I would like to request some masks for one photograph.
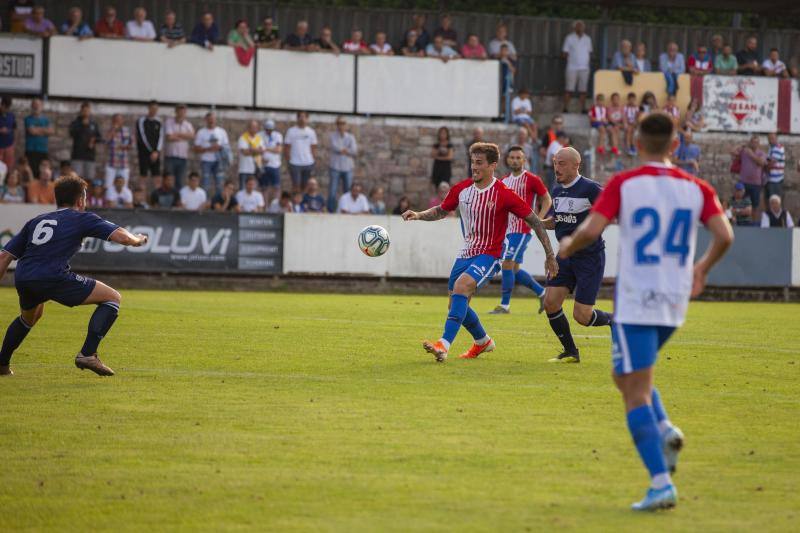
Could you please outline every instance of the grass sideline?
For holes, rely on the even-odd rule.
[[[197,530],[366,531],[451,530],[464,531],[609,530],[788,531],[800,520],[797,484],[800,470],[800,368],[798,304],[693,303],[687,324],[665,348],[655,374],[670,416],[688,435],[676,478],[681,500],[676,510],[654,515],[633,514],[627,506],[642,495],[648,482],[625,427],[621,401],[610,380],[610,341],[607,329],[572,326],[584,360],[580,365],[548,365],[558,346],[543,316],[536,316],[532,297],[516,297],[510,316],[488,316],[497,299],[477,298],[473,303],[499,349],[473,362],[454,357],[468,346],[469,334],[461,330],[449,362],[441,366],[419,348],[422,338],[438,336],[447,310],[444,296],[430,297],[198,292],[124,291],[121,316],[99,352],[118,375],[105,379],[75,369],[71,360],[82,343],[91,308],[67,309],[51,303],[11,363],[18,375],[0,380],[0,442],[3,460],[0,481],[0,530]],[[15,293],[0,288],[0,326],[4,329],[18,311]]]

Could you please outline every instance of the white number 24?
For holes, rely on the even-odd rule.
[[[54,232],[53,227],[58,224],[58,220],[46,219],[40,221],[36,226],[33,232],[31,243],[37,245],[41,245],[46,243],[52,239]]]

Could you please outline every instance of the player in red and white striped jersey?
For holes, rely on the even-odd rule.
[[[509,214],[509,221],[504,246],[502,268],[502,292],[501,303],[489,314],[509,314],[511,295],[516,281],[532,290],[540,300],[539,313],[543,311],[543,298],[545,289],[534,280],[529,273],[520,267],[531,236],[531,229],[524,221],[513,214]],[[536,209],[537,199],[541,205],[538,212],[539,219],[545,219],[552,203],[552,199],[540,177],[524,169],[526,162],[524,150],[521,146],[515,145],[510,148],[506,155],[506,165],[512,170],[501,182],[517,194],[531,209]]]
[[[671,165],[670,156],[677,148],[676,130],[672,117],[662,112],[655,112],[644,118],[639,127],[638,149],[644,166],[613,176],[593,207],[593,211],[575,232],[561,242],[560,257],[569,257],[596,239],[613,219],[618,219],[620,230],[620,256],[612,331],[614,379],[623,396],[629,429],[641,457],[651,476],[651,486],[643,500],[633,505],[633,510],[650,510],[675,506],[678,499],[670,475],[675,469],[678,452],[683,444],[683,435],[668,419],[658,392],[653,385],[653,368],[659,351],[677,327],[683,324],[690,297],[699,295],[703,290],[709,270],[721,259],[733,240],[732,230],[712,187],[705,182]],[[711,232],[711,244],[699,261],[694,263],[697,230],[700,222]]]
[[[451,344],[462,325],[472,334],[475,342],[468,352],[462,354],[461,358],[472,358],[494,349],[494,341],[487,335],[474,311],[468,305],[473,293],[494,276],[496,263],[501,255],[503,242],[508,224],[509,214],[513,213],[534,230],[546,253],[545,269],[548,275],[556,275],[558,267],[542,222],[524,201],[494,176],[499,159],[499,150],[497,145],[489,143],[474,143],[470,148],[472,177],[455,185],[440,205],[421,212],[407,211],[402,215],[405,220],[440,220],[459,207],[461,217],[461,225],[465,243],[452,268],[448,286],[450,293],[450,307],[442,337],[436,342],[425,341],[422,346],[440,362],[445,362]]]

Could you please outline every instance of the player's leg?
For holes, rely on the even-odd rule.
[[[478,314],[469,306],[461,325],[472,335],[474,342],[467,352],[462,353],[458,358],[467,359],[472,359],[477,358],[480,354],[493,351],[495,347],[495,343],[487,333],[480,321]],[[479,290],[493,278],[496,273],[498,265],[496,261],[488,269],[487,274],[482,275],[479,279],[475,280],[476,284],[475,291]]]
[[[678,455],[684,445],[685,438],[681,430],[671,423],[664,407],[659,390],[653,384],[651,398],[651,404],[655,414],[662,440],[665,458],[669,471],[673,474],[676,470]],[[668,327],[659,327],[657,331],[658,335],[658,349],[660,350],[674,332],[674,328]]]
[[[44,303],[39,303],[27,309],[21,307],[19,316],[14,319],[8,327],[0,350],[0,376],[7,375],[13,375],[13,371],[10,368],[10,360],[14,352],[22,343],[29,332],[42,316],[44,307]]]
[[[563,303],[567,296],[575,286],[575,280],[574,273],[570,265],[571,259],[564,260],[557,259],[559,264],[559,273],[548,282],[544,298],[544,306],[551,328],[563,346],[563,352],[549,361],[554,362],[580,362],[579,352],[572,337],[568,320],[563,311]]]
[[[517,233],[511,233],[506,235],[504,243],[501,267],[501,303],[488,313],[493,314],[508,314],[510,305],[511,294],[515,283],[513,267],[514,267],[514,258],[519,248],[521,234]]]
[[[75,363],[78,368],[91,370],[99,375],[114,375],[113,371],[102,363],[97,354],[97,350],[101,341],[112,327],[118,316],[121,299],[121,295],[114,289],[99,281],[90,280],[94,282],[91,292],[79,305],[96,305],[96,308],[89,321],[87,334],[84,344],[76,358]]]
[[[576,274],[575,303],[573,311],[573,317],[580,324],[586,326],[610,326],[613,314],[593,308],[601,286],[604,272],[605,260],[605,253],[602,251],[597,254],[573,259],[573,264]]]
[[[524,259],[524,255],[532,238],[531,234],[525,234],[521,244],[517,253],[513,259],[515,263],[514,268],[515,273],[514,276],[515,283],[519,284],[533,291],[539,299],[540,303],[538,312],[542,313],[544,309],[544,299],[545,288],[535,281],[531,275],[525,270],[520,267]]]

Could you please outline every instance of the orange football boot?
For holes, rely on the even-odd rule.
[[[481,353],[494,351],[496,345],[491,337],[488,341],[481,345],[474,343],[470,349],[466,352],[460,355],[459,358],[464,359],[473,359],[478,357]]]
[[[423,348],[428,352],[435,356],[437,362],[445,362],[447,358],[448,353],[448,349],[444,346],[440,340],[434,342],[428,341],[423,341]]]

